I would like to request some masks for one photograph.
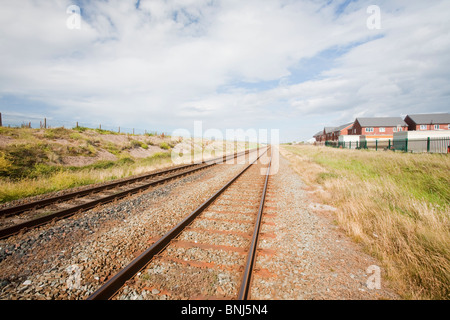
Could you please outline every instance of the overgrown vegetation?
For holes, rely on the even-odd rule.
[[[108,181],[138,174],[171,164],[170,153],[155,153],[149,157],[135,160],[127,157],[122,158],[117,161],[112,161],[102,160],[90,165],[80,167],[70,166],[50,166],[43,164],[36,165],[28,176],[19,180],[3,179],[0,191],[0,202],[6,202],[27,197],[60,190],[82,186],[89,184]],[[0,156],[0,167],[2,164],[2,159]]]
[[[133,135],[98,129],[92,129],[78,126],[72,129],[61,128],[41,129],[0,127],[0,203],[60,190],[131,176],[172,165],[170,152],[175,145],[182,142],[182,138],[174,139],[167,135],[154,132],[141,135]],[[200,146],[201,140],[187,142],[187,146],[195,146],[192,155],[202,151]],[[228,147],[226,152],[230,152],[234,149]],[[241,143],[238,152],[245,146]]]
[[[309,146],[285,146],[280,149],[311,189],[315,190],[316,200],[337,207],[336,220],[354,240],[362,243],[367,251],[381,261],[387,276],[395,285],[397,290],[404,298],[421,299],[450,299],[450,293],[450,159],[448,155],[430,154],[412,154],[339,149]]]
[[[161,142],[163,143],[160,143],[159,147],[162,149],[168,150],[169,149],[170,149],[169,143],[168,145],[166,142]]]
[[[150,156],[146,158],[132,158],[129,152],[133,149],[140,148],[144,150],[149,150],[148,144],[155,144],[149,139],[155,139],[161,141],[160,137],[153,135],[134,135],[132,139],[127,133],[115,143],[104,139],[103,135],[112,134],[119,137],[119,133],[106,130],[77,127],[73,129],[58,128],[46,129],[14,128],[0,127],[0,134],[9,139],[0,149],[0,202],[5,202],[39,194],[120,178],[144,172],[163,166],[170,165],[170,153],[163,149],[159,152],[149,152]],[[63,161],[69,157],[90,159],[89,164],[73,166]],[[99,153],[107,151],[117,160],[103,160],[97,157]],[[145,142],[141,141],[142,137],[146,137]]]

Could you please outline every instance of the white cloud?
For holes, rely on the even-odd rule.
[[[327,1],[259,0],[238,1],[176,0],[169,1],[141,0],[138,10],[135,1],[111,1],[82,2],[82,30],[68,30],[65,25],[68,16],[65,11],[71,1],[10,1],[3,2],[0,14],[0,94],[30,97],[48,104],[61,116],[77,115],[129,124],[166,123],[170,127],[191,127],[194,120],[203,120],[218,128],[273,125],[281,128],[295,117],[299,118],[299,129],[304,118],[322,114],[329,121],[347,121],[356,115],[394,114],[434,110],[444,111],[443,97],[448,96],[449,78],[450,21],[445,17],[450,8],[449,1],[380,1],[382,30],[368,30],[366,25],[368,1],[351,2],[343,13],[336,15],[335,9],[344,1],[335,1],[327,5]],[[312,79],[297,84],[289,80],[299,63],[331,48],[349,48],[348,52],[336,59],[333,68]],[[305,139],[314,132],[298,131],[300,138],[289,137],[294,140]],[[271,81],[280,85],[264,89],[258,84]],[[246,82],[254,83],[252,90],[240,85]]]

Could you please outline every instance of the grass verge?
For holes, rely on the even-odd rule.
[[[450,159],[447,155],[431,154],[411,154],[376,151],[348,150],[309,146],[282,146],[280,150],[314,193],[317,201],[336,207],[336,221],[354,240],[361,243],[367,252],[376,257],[383,264],[385,275],[395,286],[399,294],[406,299],[450,299]]]
[[[149,157],[135,160],[125,157],[117,161],[99,161],[88,166],[80,167],[46,166],[42,165],[36,166],[33,170],[32,178],[28,177],[19,180],[15,179],[2,179],[0,187],[0,203],[2,203],[27,197],[48,193],[95,183],[99,183],[140,174],[160,168],[172,165],[170,153],[164,152],[158,152]]]

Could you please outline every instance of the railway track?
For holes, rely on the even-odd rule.
[[[106,282],[87,299],[90,300],[125,299],[131,293],[146,298],[147,293],[154,298],[154,294],[168,296],[172,299],[249,299],[251,277],[255,262],[258,239],[270,173],[270,161],[266,165],[259,160],[266,153],[270,154],[270,148],[268,148],[234,177],[212,196],[118,273]]]
[[[69,193],[7,208],[0,210],[1,225],[0,234],[0,239],[6,238],[16,234],[59,219],[66,218],[74,214],[88,210],[100,205],[115,201],[140,192],[163,183],[179,178],[210,167],[237,157],[245,155],[258,149],[239,152],[234,154],[207,160],[200,163],[176,166],[125,179],[118,180],[83,190]]]

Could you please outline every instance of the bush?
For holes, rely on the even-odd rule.
[[[73,128],[73,130],[80,132],[80,133],[83,132],[87,131],[89,128],[85,127],[78,126],[78,127]]]
[[[163,143],[160,143],[159,147],[162,149],[169,150],[170,148],[170,146],[165,142],[161,142]]]
[[[8,173],[12,165],[12,162],[7,159],[6,158],[4,154],[5,153],[0,153],[0,176],[6,176]]]
[[[98,129],[99,128],[95,129],[96,132],[100,134],[112,134],[117,135],[120,133],[113,131],[110,130]]]
[[[144,149],[148,149],[148,145],[143,142],[135,140],[131,140],[130,142],[132,147],[135,148],[136,148],[140,147]]]
[[[16,145],[8,145],[5,149],[5,155],[3,156],[6,161],[4,165],[7,165],[3,169],[2,175],[10,177],[14,179],[21,178],[27,176],[32,171],[36,164],[45,163],[43,162],[48,161],[48,157],[45,151],[47,149],[47,145],[43,144],[20,144]]]
[[[120,159],[117,162],[118,165],[132,164],[136,162],[131,158],[127,157],[124,157]]]
[[[44,137],[50,139],[60,139],[69,138],[71,133],[71,130],[60,127],[61,128],[46,129],[44,133]]]

